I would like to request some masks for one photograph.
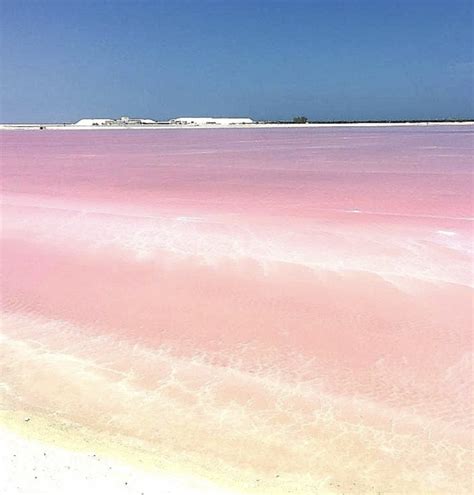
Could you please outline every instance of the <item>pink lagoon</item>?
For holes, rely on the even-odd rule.
[[[473,125],[425,125],[421,126],[215,129],[1,131],[2,152],[0,396],[2,431],[41,453],[28,470],[1,478],[11,493],[25,493],[24,484],[37,482],[38,493],[61,492],[61,479],[69,479],[68,463],[56,460],[57,478],[44,478],[50,456],[83,456],[91,473],[97,484],[86,487],[90,494],[112,470],[118,486],[111,493],[145,494],[165,482],[163,493],[318,494],[467,494],[472,492],[472,365]],[[16,453],[13,447],[0,451],[5,467]]]

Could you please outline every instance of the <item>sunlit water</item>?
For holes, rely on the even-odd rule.
[[[158,459],[204,475],[242,490],[269,493],[470,493],[472,432],[472,127],[268,129],[132,131],[36,131],[2,132],[2,308],[0,396],[5,409],[34,410],[57,423],[68,420],[91,428],[98,436],[127,438]]]

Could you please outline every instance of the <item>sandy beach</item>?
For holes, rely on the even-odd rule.
[[[2,421],[9,423],[10,429],[1,428],[0,433],[0,461],[2,468],[0,475],[0,485],[4,495],[40,495],[82,494],[86,493],[97,494],[112,493],[122,495],[143,495],[156,493],[174,495],[188,494],[193,495],[232,495],[237,493],[201,480],[175,474],[161,473],[155,469],[152,474],[150,467],[140,466],[140,459],[135,460],[135,466],[109,458],[98,452],[93,441],[79,445],[68,445],[68,449],[54,444],[61,439],[51,437],[52,432],[38,431],[40,429],[35,422],[36,418],[10,418],[7,422],[3,416]],[[11,431],[15,426],[20,427],[22,420],[29,425],[21,427],[21,434]],[[46,434],[48,442],[37,441],[37,437]]]

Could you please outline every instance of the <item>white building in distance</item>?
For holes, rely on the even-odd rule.
[[[195,117],[181,117],[179,118],[172,119],[168,122],[171,124],[178,125],[191,125],[195,126],[206,125],[232,125],[251,124],[255,122],[249,118],[235,118]]]
[[[109,125],[113,123],[114,121],[113,119],[99,118],[92,119],[86,118],[80,120],[73,125],[82,126],[98,126]]]
[[[119,119],[101,118],[95,118],[91,119],[89,118],[81,119],[73,125],[80,126],[116,126],[139,125],[156,124],[157,122],[151,119],[133,118],[123,116]]]
[[[97,126],[118,127],[137,126],[157,124],[165,124],[165,122],[158,122],[152,119],[134,118],[124,116],[118,119],[104,118],[84,118],[75,123],[74,126],[79,126],[86,127]],[[215,125],[229,126],[230,125],[237,125],[254,124],[253,120],[249,118],[234,118],[212,117],[182,117],[178,118],[172,119],[166,124],[177,125],[198,126]]]

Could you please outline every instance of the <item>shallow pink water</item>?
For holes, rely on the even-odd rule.
[[[296,493],[370,493],[380,491],[411,493],[470,493],[472,406],[472,127],[431,127],[204,130],[3,132],[2,139],[2,282],[4,399],[10,408],[34,408],[108,432],[128,435],[186,468],[189,459],[244,490],[292,490]]]

